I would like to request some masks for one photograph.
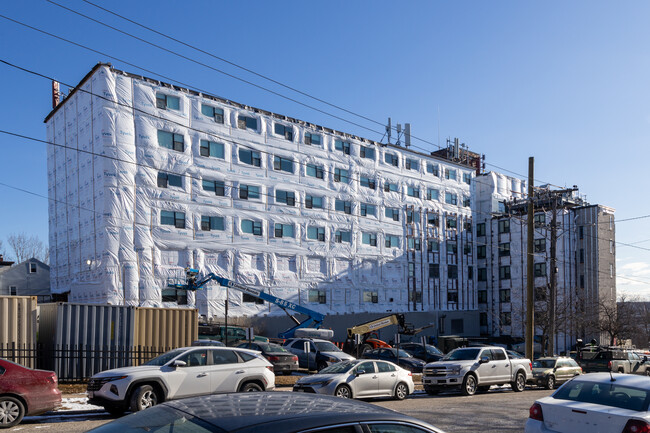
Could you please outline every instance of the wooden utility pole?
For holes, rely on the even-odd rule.
[[[557,286],[556,275],[557,259],[556,255],[557,245],[557,202],[558,198],[556,195],[552,195],[552,207],[550,243],[550,263],[549,306],[548,355],[552,357],[555,353],[556,314]]]
[[[533,262],[534,224],[533,184],[534,162],[534,157],[529,157],[528,182],[528,209],[527,232],[527,281],[526,324],[525,347],[525,357],[532,360],[534,355],[534,288]]]

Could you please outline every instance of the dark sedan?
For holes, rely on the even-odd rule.
[[[273,364],[275,375],[280,374],[289,375],[293,372],[299,370],[298,357],[294,354],[290,352],[283,347],[273,343],[252,342],[250,343],[242,343],[236,347],[260,351],[267,360]]]
[[[335,397],[307,393],[265,392],[254,393],[220,394],[170,401],[113,421],[90,431],[101,433],[123,433],[153,431],[203,432],[272,433],[288,433],[329,432],[347,433],[366,432],[376,433],[381,432],[442,433],[442,431],[418,419],[378,406],[363,402]]]
[[[28,368],[4,359],[0,359],[0,428],[12,427],[20,422],[25,415],[35,415],[55,409],[61,405],[61,393],[58,388],[58,382],[56,374],[52,371],[38,370]]]
[[[437,347],[429,344],[424,345],[420,343],[404,343],[400,345],[400,349],[404,350],[410,354],[415,358],[423,360],[425,363],[439,361],[444,355]]]
[[[405,369],[406,369],[414,373],[421,373],[425,364],[425,362],[419,359],[415,358],[407,352],[401,349],[399,351],[399,360],[398,357],[398,350],[394,348],[381,348],[364,352],[361,358],[370,359],[377,359],[389,361],[394,363]]]

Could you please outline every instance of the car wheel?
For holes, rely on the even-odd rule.
[[[263,391],[262,387],[258,384],[253,382],[249,382],[245,384],[240,388],[240,392],[261,392]]]
[[[326,362],[320,361],[317,365],[317,370],[319,371],[327,367],[328,366]]]
[[[159,398],[156,392],[151,385],[141,385],[136,388],[131,397],[130,404],[130,408],[132,412],[137,412],[154,406],[159,402]]]
[[[25,414],[25,409],[22,403],[13,397],[5,396],[0,398],[0,428],[8,428],[17,425],[23,418]]]
[[[334,395],[338,397],[345,398],[352,398],[352,393],[350,388],[346,385],[339,385],[336,389]]]
[[[554,376],[550,375],[549,375],[547,379],[546,386],[545,388],[549,390],[550,390],[554,389],[555,385],[555,380]]]
[[[523,373],[519,372],[516,375],[514,382],[511,383],[511,386],[512,390],[516,392],[520,392],[524,391],[526,383],[526,379]]]
[[[470,396],[475,394],[477,390],[477,381],[476,377],[472,374],[468,374],[464,377],[462,385],[462,393],[467,396]]]
[[[105,411],[109,413],[111,416],[118,417],[122,416],[126,412],[126,408],[122,406],[118,406],[106,405],[108,406],[104,406]]]
[[[406,384],[399,382],[401,383],[398,383],[395,389],[394,398],[396,400],[404,400],[408,395],[408,388]]]
[[[440,390],[435,388],[429,387],[425,387],[425,392],[429,395],[438,395],[440,391]]]

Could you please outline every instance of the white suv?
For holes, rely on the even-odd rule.
[[[167,400],[209,394],[231,392],[266,391],[275,389],[275,377],[272,364],[257,352],[252,350],[224,347],[191,347],[176,349],[159,356],[140,366],[128,367],[104,371],[93,376],[89,381],[87,390],[90,404],[102,406],[112,415],[122,415],[126,410],[138,411]]]

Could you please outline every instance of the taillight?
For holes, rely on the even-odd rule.
[[[269,361],[273,362],[274,361],[278,361],[281,359],[277,356],[269,356],[267,357]]]
[[[529,412],[529,418],[532,419],[540,421],[544,421],[542,409],[541,405],[539,403],[535,403],[530,407]]]
[[[292,361],[296,361],[297,362],[298,361],[298,357],[297,356],[293,356],[292,359]]]
[[[607,367],[610,371],[612,368],[612,363],[610,360],[607,365]]]
[[[529,367],[532,372],[532,362],[529,362]]]
[[[640,420],[630,419],[626,424],[622,432],[623,433],[650,433],[650,424],[644,421]]]
[[[272,366],[266,366],[266,368],[270,370],[272,372],[274,371],[274,367]]]
[[[412,372],[410,370],[408,373],[408,376],[412,376]]]

